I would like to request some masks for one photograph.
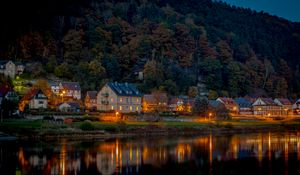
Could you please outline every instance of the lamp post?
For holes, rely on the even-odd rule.
[[[209,121],[211,119],[212,115],[211,111],[209,114]]]
[[[60,94],[62,98],[62,103],[63,101],[63,97],[65,93],[64,89],[61,94]]]
[[[116,120],[118,120],[118,118],[119,112],[117,112],[115,113],[116,117]]]

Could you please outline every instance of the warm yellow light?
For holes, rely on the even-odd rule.
[[[120,113],[118,112],[114,113],[117,115]]]
[[[268,116],[271,116],[270,112],[269,114],[268,112]]]
[[[213,116],[212,115],[212,113],[209,113],[209,117]]]
[[[237,109],[237,107],[233,107],[233,110],[236,111]]]

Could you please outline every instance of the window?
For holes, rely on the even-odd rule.
[[[115,101],[113,99],[113,98],[111,98],[111,102]]]
[[[122,100],[124,99],[120,98],[120,102],[124,101]]]
[[[44,102],[42,101],[38,101],[38,104],[44,104]]]
[[[136,102],[139,102],[139,99],[137,97]]]
[[[140,110],[139,109],[138,105],[136,108],[136,111]]]
[[[120,111],[122,111],[122,106],[120,106]]]
[[[129,103],[129,99],[127,97],[126,99],[126,103]]]
[[[111,110],[114,110],[114,106],[111,106]]]
[[[132,111],[132,106],[130,106],[130,111]]]

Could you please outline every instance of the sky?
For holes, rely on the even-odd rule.
[[[221,0],[228,3],[232,5],[243,7],[248,7],[257,11],[264,11],[269,13],[270,14],[285,18],[286,19],[296,22],[300,22],[300,0]]]

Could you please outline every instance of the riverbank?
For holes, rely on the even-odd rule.
[[[82,140],[85,139],[104,139],[113,138],[134,137],[157,136],[183,136],[207,134],[213,133],[214,134],[233,134],[243,133],[270,132],[300,131],[300,120],[296,119],[285,121],[242,121],[238,120],[222,121],[210,121],[188,122],[165,121],[159,122],[92,122],[88,121],[82,122],[76,122],[68,124],[62,123],[56,123],[40,120],[27,120],[6,120],[2,123],[0,123],[0,131],[7,134],[17,137],[19,139],[55,139],[62,138],[75,140],[78,139]]]

